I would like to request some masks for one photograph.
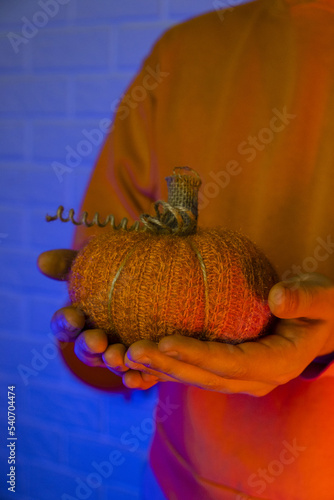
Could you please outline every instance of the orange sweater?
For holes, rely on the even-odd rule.
[[[113,130],[108,136],[90,183],[82,208],[91,212],[114,213],[119,220],[125,215],[133,221],[140,213],[152,211],[152,202],[167,196],[164,178],[178,165],[188,165],[199,172],[203,181],[200,204],[199,224],[203,226],[223,225],[242,231],[263,249],[283,279],[302,272],[320,272],[334,280],[333,194],[334,190],[334,0],[259,0],[252,3],[199,17],[169,30],[158,42],[124,97],[116,115]],[[250,498],[277,500],[334,500],[334,446],[333,433],[334,411],[334,364],[312,380],[302,376],[259,398],[243,395],[225,395],[175,383],[161,383],[159,391],[163,405],[170,405],[165,418],[157,418],[157,428],[151,451],[152,465],[168,499],[240,500]],[[75,245],[79,246],[92,230],[78,228]]]

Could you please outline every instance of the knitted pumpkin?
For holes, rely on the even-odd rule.
[[[51,220],[59,219],[66,221],[70,219],[76,224],[105,226],[109,221],[112,227],[103,234],[92,237],[86,245],[78,254],[72,266],[68,284],[70,298],[74,306],[83,310],[93,327],[105,330],[114,341],[119,341],[128,346],[139,339],[149,339],[157,342],[164,336],[176,333],[200,339],[236,343],[256,338],[267,332],[273,320],[267,301],[269,290],[277,281],[276,273],[266,257],[248,238],[237,232],[222,228],[208,229],[197,229],[197,207],[198,191],[201,181],[198,175],[176,174],[167,178],[168,188],[168,203],[160,201],[155,204],[156,216],[141,215],[141,227],[138,222],[128,230],[125,218],[118,227],[111,215],[102,225],[96,213],[92,223],[87,223],[87,213],[83,214],[81,222],[73,221],[74,213],[71,209],[68,219],[62,217],[63,206],[58,208],[57,216],[47,218]]]

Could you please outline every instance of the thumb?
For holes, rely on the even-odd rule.
[[[269,306],[273,314],[278,317],[287,319],[294,318],[325,319],[333,315],[334,305],[334,287],[332,282],[327,277],[314,273],[312,274],[304,274],[286,281],[280,282],[274,285],[270,291],[268,299]]]
[[[72,264],[78,252],[73,250],[67,249],[57,249],[44,252],[40,254],[37,261],[37,265],[41,273],[52,279],[59,280],[63,281],[66,280]]]

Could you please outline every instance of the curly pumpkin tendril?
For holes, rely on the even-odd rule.
[[[46,215],[46,222],[54,221],[58,219],[63,222],[71,221],[75,226],[84,225],[87,227],[91,227],[95,225],[99,227],[106,227],[109,223],[113,229],[124,229],[129,231],[134,230],[138,230],[140,226],[139,221],[136,221],[133,225],[129,227],[127,226],[128,222],[128,218],[123,218],[117,226],[115,222],[115,218],[112,214],[107,216],[104,222],[99,221],[99,213],[95,213],[91,222],[87,221],[88,213],[86,211],[82,213],[79,220],[74,220],[75,211],[72,209],[69,210],[68,218],[63,217],[64,210],[64,206],[59,206],[55,216]]]
[[[91,227],[95,225],[102,228],[110,224],[113,229],[121,229],[129,231],[148,231],[155,234],[172,234],[184,236],[195,233],[197,229],[198,201],[198,190],[201,184],[201,180],[198,174],[192,169],[188,167],[175,167],[173,171],[173,175],[166,178],[168,189],[168,202],[159,200],[154,205],[156,215],[142,214],[140,217],[140,221],[136,221],[132,226],[128,227],[128,220],[125,216],[118,225],[116,224],[114,215],[109,214],[103,222],[100,221],[98,212],[95,213],[92,220],[88,222],[88,214],[86,211],[82,213],[78,220],[74,219],[75,213],[73,209],[69,210],[68,217],[64,217],[64,206],[59,206],[55,216],[46,215],[46,222],[58,220],[65,222],[71,221],[75,226],[84,225],[87,227]],[[195,175],[187,175],[175,173],[180,170],[184,170]],[[139,225],[141,220],[143,226]]]
[[[154,204],[154,206],[156,213],[156,217],[145,214],[140,215],[140,219],[143,224],[145,229],[154,233],[186,235],[195,232],[197,227],[197,217],[193,214],[191,210],[181,206],[179,207],[175,207],[164,201],[159,201]],[[162,211],[159,210],[161,206]]]

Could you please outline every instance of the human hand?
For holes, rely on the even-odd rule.
[[[157,345],[149,341],[140,341],[133,344],[126,353],[124,365],[135,370],[150,370],[159,377],[165,376],[171,380],[205,389],[229,394],[242,393],[257,396],[266,395],[278,386],[284,384],[300,375],[309,364],[317,357],[334,351],[334,284],[326,277],[316,274],[305,274],[287,281],[278,283],[271,289],[268,300],[271,311],[279,320],[272,333],[255,341],[234,345],[215,342],[205,342],[179,335],[165,336]]]
[[[159,377],[140,371],[130,370],[124,363],[126,348],[124,345],[117,343],[110,345],[108,337],[104,331],[100,329],[91,328],[88,323],[83,312],[79,309],[72,306],[66,306],[55,312],[51,321],[51,328],[57,339],[62,342],[74,342],[74,353],[82,362],[91,367],[102,367],[107,368],[115,374],[122,377],[123,382],[126,387],[135,387],[139,385],[141,389],[148,389],[157,383]],[[39,257],[37,263],[40,271],[45,275],[50,278],[61,281],[66,281],[72,264],[77,254],[77,251],[66,249],[60,249],[43,252]]]

